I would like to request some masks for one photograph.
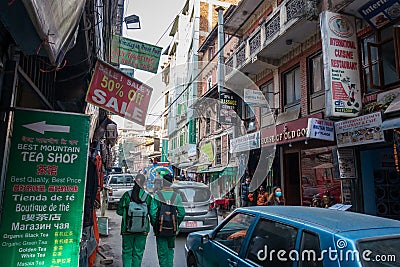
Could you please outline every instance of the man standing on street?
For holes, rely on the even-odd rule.
[[[180,195],[174,192],[171,186],[173,179],[172,175],[166,174],[163,181],[163,187],[158,194],[155,194],[152,200],[149,213],[150,215],[151,224],[153,225],[154,232],[156,236],[157,252],[160,267],[173,267],[174,251],[176,234],[179,232],[179,226],[183,219],[185,215],[185,211],[182,205],[182,199]],[[160,198],[168,204],[170,204],[176,207],[177,216],[176,223],[176,231],[173,236],[168,237],[160,235],[159,216],[162,204]]]

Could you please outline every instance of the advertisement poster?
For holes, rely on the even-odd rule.
[[[260,148],[260,131],[248,134],[230,140],[230,153],[234,153],[246,151],[251,151],[249,150]]]
[[[400,17],[400,2],[397,0],[373,0],[364,5],[360,8],[358,10],[359,13],[373,28],[378,29],[391,22],[392,22]]]
[[[322,48],[323,52],[324,71],[326,94],[326,117],[354,117],[358,116],[361,109],[361,89],[359,75],[359,66],[358,57],[357,38],[355,24],[355,19],[356,18],[326,11],[321,13],[321,18],[320,22],[321,26]]]
[[[42,266],[47,267],[78,266],[82,226],[89,137],[90,117],[86,115],[67,113],[17,109],[15,113],[12,139],[5,184],[0,232],[2,239],[0,248],[1,266]]]
[[[356,169],[355,162],[354,149],[350,148],[342,148],[337,150],[337,154],[339,166],[339,171],[340,177],[341,179],[348,178],[356,178]]]
[[[382,127],[382,120],[380,111],[373,113],[355,118],[337,122],[335,124],[335,129],[337,141],[337,146],[340,147],[352,146],[372,143],[383,142],[384,140],[384,133]]]
[[[135,79],[130,77],[102,61],[98,60],[96,64],[94,73],[87,93],[86,100],[87,102],[104,109],[138,124],[144,127],[148,108],[152,92],[152,88],[147,86]]]
[[[237,101],[234,93],[226,92],[220,92],[219,117],[219,123],[226,125],[228,125],[235,124],[237,119],[237,109],[238,101]]]
[[[314,118],[309,118],[308,121],[308,126],[307,137],[310,138],[325,140],[330,141],[334,141],[334,122],[332,121]]]
[[[126,65],[134,68],[154,73],[157,73],[160,57],[161,57],[162,47],[160,47],[141,42],[126,38],[116,35],[113,36],[111,51],[111,62],[113,63]]]

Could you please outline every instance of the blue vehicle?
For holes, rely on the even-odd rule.
[[[185,253],[188,266],[238,266],[279,266],[322,267],[385,266],[400,266],[400,221],[345,211],[310,207],[278,206],[256,206],[245,208],[238,208],[213,230],[194,232],[189,234],[185,246]]]

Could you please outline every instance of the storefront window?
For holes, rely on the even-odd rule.
[[[332,156],[333,158],[332,149],[335,147],[327,147],[307,150],[303,150],[301,159],[302,177],[302,182],[301,186],[302,190],[302,206],[309,206],[328,207],[341,202],[341,183],[338,177],[334,177],[333,165]]]

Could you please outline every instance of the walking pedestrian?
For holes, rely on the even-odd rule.
[[[246,177],[244,182],[241,185],[241,201],[242,201],[241,205],[242,207],[246,207],[252,204],[248,196],[250,192],[249,193],[250,180],[251,182],[250,177]]]
[[[273,187],[272,191],[268,198],[268,205],[276,206],[280,205],[284,205],[284,200],[282,195],[282,191],[280,187],[278,186],[274,186],[276,187]]]
[[[148,212],[151,204],[151,197],[142,189],[145,181],[145,176],[142,174],[137,174],[135,179],[133,188],[130,190],[124,193],[119,202],[116,213],[122,217],[121,227],[122,243],[122,259],[124,267],[140,267],[142,260],[146,242],[147,235],[150,229]],[[130,210],[132,205],[136,206],[136,210],[142,210],[141,215],[133,215]],[[138,229],[134,228],[138,226]]]
[[[182,199],[180,195],[174,192],[171,186],[173,179],[172,175],[166,174],[163,181],[163,188],[155,194],[152,200],[149,214],[156,238],[157,249],[157,253],[160,267],[172,267],[173,265],[175,241],[177,233],[179,232],[179,226],[185,215],[185,211],[182,205]],[[176,207],[175,211],[177,217],[173,219],[174,223],[173,227],[173,232],[171,235],[162,233],[163,229],[163,225],[167,220],[159,214],[163,211],[165,206],[172,208]],[[164,227],[168,230],[171,230],[171,227]],[[173,213],[171,209],[169,213]]]

